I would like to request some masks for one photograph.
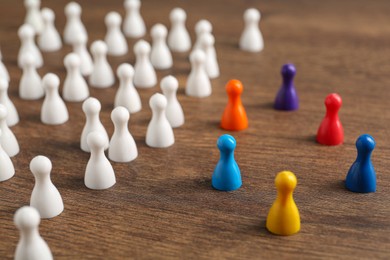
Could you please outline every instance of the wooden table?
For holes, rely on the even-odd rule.
[[[10,96],[19,111],[21,122],[12,128],[19,141],[22,152],[12,159],[16,169],[15,177],[0,184],[0,255],[2,259],[12,259],[19,235],[13,221],[13,214],[20,207],[27,204],[35,181],[29,169],[29,161],[38,154],[49,156],[53,164],[52,178],[63,197],[65,210],[59,217],[41,222],[40,233],[48,243],[56,259],[234,259],[239,258],[256,259],[301,258],[390,259],[390,157],[389,75],[390,7],[388,1],[239,1],[235,0],[201,1],[143,1],[142,13],[149,30],[157,21],[169,26],[168,12],[175,6],[182,6],[188,13],[187,25],[194,40],[194,23],[204,17],[213,23],[221,75],[213,81],[213,94],[210,98],[198,99],[184,96],[184,87],[190,68],[187,54],[174,54],[174,69],[158,72],[158,79],[171,73],[180,80],[178,97],[185,111],[186,121],[185,126],[174,130],[176,143],[169,149],[154,149],[147,147],[144,140],[151,114],[148,104],[149,97],[161,89],[139,90],[144,110],[131,116],[130,129],[138,145],[139,156],[133,163],[113,163],[118,182],[113,188],[103,191],[88,190],[83,183],[84,172],[89,155],[79,149],[79,139],[85,119],[79,103],[67,103],[71,118],[66,124],[58,126],[42,125],[39,116],[42,101],[24,101],[17,96],[21,70],[15,65],[19,43],[16,30],[22,24],[25,13],[21,1],[2,0],[0,6],[0,38],[4,61],[11,74]],[[225,131],[219,128],[219,121],[227,100],[224,85],[231,78],[240,79],[244,85],[243,101],[250,121],[249,130],[229,133],[237,139],[236,160],[242,170],[243,188],[233,192],[219,192],[211,188],[210,178],[220,155],[215,142]],[[302,219],[301,232],[293,236],[281,237],[270,234],[265,227],[266,214],[275,198],[274,177],[280,170],[293,170],[299,181],[294,194]],[[343,186],[346,173],[356,157],[355,140],[363,133],[370,133],[378,143],[372,157],[377,174],[377,193],[358,194],[347,191]],[[327,147],[316,144],[314,137],[325,112],[324,98],[330,92],[338,92],[344,100],[340,115],[345,131],[345,143],[341,146]],[[285,62],[293,62],[297,68],[296,85],[300,98],[300,109],[295,112],[279,112],[272,109],[272,102],[281,83],[280,68]],[[243,53],[237,46],[243,25],[242,14],[248,7],[255,7],[262,11],[261,27],[265,40],[265,50],[258,54]],[[90,41],[103,38],[105,33],[104,16],[108,11],[115,10],[123,14],[122,1],[84,1],[82,17],[90,35]],[[117,86],[107,89],[91,89],[91,94],[102,102],[101,120],[111,136],[113,130],[110,115]],[[44,54],[45,66],[38,71],[42,76],[48,72],[56,73],[64,81],[63,57],[72,49],[66,45],[60,52]],[[57,15],[56,26],[63,33],[65,0],[43,1],[43,6],[53,8]],[[129,40],[130,52],[124,57],[108,59],[115,70],[122,61],[134,64],[133,40]]]

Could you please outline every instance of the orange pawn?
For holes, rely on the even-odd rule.
[[[241,94],[243,90],[243,84],[238,80],[233,79],[228,82],[226,86],[226,91],[228,95],[228,103],[224,111],[221,122],[221,127],[226,130],[237,131],[245,129],[248,127],[248,121],[245,109],[241,101]]]

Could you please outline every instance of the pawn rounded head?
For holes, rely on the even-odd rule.
[[[49,8],[43,8],[41,11],[41,15],[43,20],[47,22],[51,22],[54,21],[55,17],[55,14],[53,10]]]
[[[278,191],[286,192],[290,192],[294,190],[297,184],[297,179],[295,175],[290,171],[283,171],[278,173],[275,179],[275,185]]]
[[[91,52],[96,55],[105,55],[107,52],[107,46],[105,42],[100,40],[96,40],[98,41],[94,41],[91,46]]]
[[[35,34],[35,31],[33,27],[29,24],[23,24],[18,30],[18,34],[19,38],[23,40],[24,39],[33,38]]]
[[[133,78],[134,74],[134,70],[133,66],[127,63],[124,63],[119,66],[118,66],[117,70],[117,74],[118,78]]]
[[[281,72],[282,76],[286,78],[290,78],[294,77],[296,73],[296,69],[294,65],[295,64],[288,63],[290,64],[284,64],[282,67]]]
[[[165,92],[177,91],[179,85],[178,81],[174,76],[170,75],[165,77],[161,80],[160,86],[161,84],[161,89]]]
[[[162,24],[159,23],[155,25],[151,28],[151,37],[154,38],[165,38],[167,36],[168,32],[167,28]]]
[[[58,89],[58,88],[60,84],[60,80],[58,76],[52,73],[48,73],[43,77],[42,82],[42,84],[44,89]]]
[[[140,55],[146,55],[150,53],[151,49],[150,44],[144,40],[139,40],[134,46],[134,53]]]
[[[226,91],[228,95],[240,95],[243,91],[243,86],[241,82],[241,81],[235,79],[231,79],[226,85]]]
[[[93,97],[89,97],[84,101],[82,105],[82,109],[85,114],[95,114],[100,112],[101,108],[101,104],[99,100]]]
[[[124,3],[125,10],[126,9],[131,9],[138,8],[136,9],[140,8],[141,3],[140,0],[126,0]]]
[[[235,149],[236,145],[236,141],[234,137],[228,134],[225,134],[219,137],[217,142],[217,146],[220,151],[229,152],[233,151]]]
[[[371,135],[367,134],[362,134],[364,135],[359,136],[356,142],[356,147],[358,150],[359,151],[364,151],[369,152],[373,150],[374,150],[376,143],[374,139]]]
[[[181,8],[175,8],[170,12],[170,16],[169,16],[172,23],[179,22],[183,22],[185,21],[187,16],[185,10]]]
[[[9,84],[8,80],[4,79],[5,78],[0,78],[0,91],[6,91],[8,89],[9,85]]]
[[[205,62],[206,56],[204,52],[205,51],[203,51],[199,49],[198,49],[194,51],[190,54],[190,62],[194,64],[200,64]]]
[[[92,131],[94,132],[89,133],[87,137],[87,144],[91,150],[94,150],[102,148],[105,146],[107,141],[105,137],[102,133],[97,131]]]
[[[336,93],[330,93],[325,99],[325,105],[328,110],[337,110],[341,107],[342,103],[342,100],[340,95]]]
[[[109,12],[105,17],[105,23],[107,27],[118,26],[121,24],[122,20],[122,18],[118,12],[111,11],[113,12]]]
[[[78,3],[74,2],[69,2],[65,7],[65,12],[66,16],[80,16],[82,11],[81,7]]]
[[[244,21],[247,22],[258,22],[260,20],[261,16],[260,12],[256,9],[254,8],[249,8],[251,9],[247,9],[244,14]]]
[[[51,173],[52,168],[52,164],[49,158],[48,158],[44,156],[40,155],[33,158],[30,163],[30,170],[33,174],[35,176],[44,176]]]
[[[215,41],[215,39],[213,35],[209,33],[206,33],[202,35],[200,40],[201,44],[201,45],[203,48],[207,48],[214,45]]]
[[[130,115],[129,110],[122,106],[117,106],[111,113],[111,120],[115,123],[123,123],[128,122],[130,118]]]
[[[167,104],[167,100],[165,96],[159,93],[155,93],[157,94],[152,95],[149,101],[149,106],[150,104],[151,109],[156,110],[161,110],[166,108]]]
[[[69,53],[71,54],[67,54],[64,59],[64,63],[65,67],[69,68],[73,68],[78,67],[81,65],[81,60],[78,54],[74,53]]]
[[[23,67],[32,67],[35,63],[35,59],[34,55],[31,54],[31,53],[27,53],[24,55],[23,56],[21,60],[21,63]]]
[[[4,105],[0,104],[0,120],[2,120],[6,119],[6,118],[8,114],[7,109]]]
[[[212,24],[207,20],[203,19],[199,21],[198,21],[195,26],[195,31],[197,35],[202,35],[204,33],[212,33]]]
[[[38,8],[40,6],[41,2],[40,0],[25,0],[24,3],[25,7],[28,8],[35,8],[33,7]]]
[[[38,210],[33,207],[27,206],[23,206],[16,211],[14,217],[14,222],[16,226],[19,230],[33,229],[37,227],[39,227],[38,226],[40,222],[40,215],[38,211]]]

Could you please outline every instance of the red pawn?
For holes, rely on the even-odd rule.
[[[221,128],[232,131],[237,131],[245,129],[248,127],[248,121],[245,109],[241,101],[241,97],[240,96],[243,90],[243,84],[238,80],[233,79],[228,82],[226,86],[226,91],[228,95],[228,103],[224,111],[221,121]]]
[[[338,145],[343,143],[344,137],[344,133],[342,125],[339,119],[338,112],[342,104],[342,100],[340,96],[336,93],[332,93],[327,96],[325,100],[326,112],[325,118],[323,120],[318,130],[317,135],[317,142],[324,145]]]

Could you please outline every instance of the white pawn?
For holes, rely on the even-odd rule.
[[[16,125],[19,121],[19,116],[15,106],[11,100],[10,99],[8,95],[9,82],[5,79],[0,79],[0,104],[4,105],[6,107],[8,114],[6,121],[8,126],[12,126]]]
[[[160,148],[164,148],[173,145],[175,141],[173,132],[172,127],[169,122],[166,115],[167,100],[163,94],[156,93],[150,98],[149,102],[152,112],[152,118],[148,126],[146,136],[146,144],[151,147]]]
[[[101,132],[104,137],[106,142],[104,149],[108,149],[109,144],[109,140],[108,135],[105,129],[100,120],[99,115],[101,109],[101,105],[98,99],[90,97],[83,102],[82,109],[84,113],[86,118],[86,122],[82,131],[80,143],[81,149],[86,152],[90,152],[90,149],[87,143],[87,138],[88,134],[94,131]]]
[[[204,52],[206,56],[205,67],[206,72],[210,79],[213,79],[219,77],[220,73],[215,49],[214,45],[215,41],[214,36],[211,34],[203,34],[200,40],[201,48]]]
[[[2,61],[2,54],[0,49],[0,78],[4,78],[8,81],[10,81],[10,76],[8,71],[6,67]]]
[[[51,180],[50,175],[52,168],[52,164],[49,158],[40,155],[33,158],[30,163],[30,170],[34,176],[35,180],[35,184],[31,195],[30,202],[30,206],[36,208],[40,214],[41,218],[52,218],[57,216],[63,212],[64,208],[62,198],[58,190],[54,185]]]
[[[88,86],[80,71],[81,61],[79,56],[75,53],[70,53],[65,57],[64,62],[65,68],[66,66],[67,73],[62,91],[62,95],[65,101],[76,102],[85,100],[89,95],[89,91]]]
[[[151,88],[157,84],[157,78],[156,73],[150,61],[149,55],[151,50],[150,44],[144,40],[139,40],[134,46],[134,52],[136,57],[134,79],[134,86],[141,88]]]
[[[117,162],[129,162],[133,160],[138,157],[138,152],[136,144],[131,134],[128,129],[128,122],[130,118],[130,114],[128,110],[124,107],[119,106],[114,109],[111,114],[111,119],[114,125],[115,130],[111,138],[108,152],[108,156],[110,160]]]
[[[168,45],[171,50],[175,52],[185,52],[190,50],[191,46],[191,41],[190,36],[187,30],[185,25],[186,19],[187,16],[185,11],[181,8],[174,8],[170,13],[171,28],[169,32],[168,39]]]
[[[15,170],[12,162],[9,156],[4,150],[2,147],[1,142],[0,144],[0,182],[3,181],[7,180],[14,176],[15,172]],[[2,130],[0,128],[0,139],[2,135]]]
[[[14,260],[52,260],[53,258],[51,251],[47,244],[40,235],[38,229],[40,221],[40,217],[39,213],[35,208],[27,206],[23,206],[17,210],[14,216],[14,222],[16,226],[20,232],[20,238],[16,250]]]
[[[140,111],[142,107],[142,104],[138,93],[133,84],[134,71],[133,67],[129,64],[124,63],[119,66],[117,70],[117,75],[120,82],[118,90],[116,94],[114,103],[114,107],[121,106],[127,108],[130,113],[135,113]]]
[[[212,32],[212,24],[207,20],[203,19],[199,21],[198,21],[195,26],[196,40],[195,44],[194,45],[193,50],[200,49],[201,47],[200,40],[202,35],[207,34],[211,34]]]
[[[43,59],[41,54],[38,48],[35,43],[34,39],[35,35],[35,32],[32,26],[28,24],[24,24],[19,28],[18,33],[21,42],[21,46],[18,53],[18,65],[21,69],[22,67],[22,62],[23,57],[26,53],[30,53],[34,55],[35,61],[34,65],[38,68],[43,66]]]
[[[116,179],[114,171],[111,164],[104,154],[104,147],[107,142],[106,137],[100,132],[95,131],[88,134],[87,141],[89,147],[91,151],[91,155],[86,167],[84,182],[87,187],[91,189],[101,190],[102,189],[108,189],[116,183]]]
[[[58,91],[60,83],[59,77],[52,73],[48,73],[43,77],[42,82],[43,87],[45,91],[45,97],[41,109],[41,120],[44,124],[53,125],[57,125],[65,123],[69,118],[68,110],[64,102],[60,96]]]
[[[124,5],[124,6],[126,10],[126,16],[123,25],[123,29],[124,33],[127,37],[134,38],[139,38],[145,35],[146,31],[146,29],[145,24],[141,15],[140,12],[141,1],[139,0],[125,0]]]
[[[167,102],[166,115],[169,122],[173,128],[179,127],[184,124],[185,118],[184,120],[184,115],[183,110],[178,100],[176,95],[179,85],[178,81],[175,77],[170,75],[163,78],[160,83],[162,91],[167,100]]]
[[[23,57],[22,61],[23,73],[19,85],[19,94],[20,98],[27,100],[34,100],[42,98],[44,95],[44,91],[42,85],[42,81],[34,65],[34,57],[29,52]]]
[[[44,25],[40,10],[40,6],[41,2],[40,0],[25,0],[24,3],[27,12],[26,16],[25,21],[26,24],[30,24],[38,34],[42,32]]]
[[[121,25],[122,19],[119,13],[115,12],[110,12],[106,15],[105,19],[105,23],[107,28],[107,32],[105,38],[105,42],[107,45],[108,49],[108,53],[109,55],[118,56],[124,55],[127,53],[128,49],[127,43],[125,38],[121,31]]]
[[[44,22],[44,27],[41,33],[38,38],[38,45],[42,51],[46,51],[48,52],[61,50],[62,44],[60,36],[56,28],[54,23],[55,17],[54,11],[48,8],[43,8],[41,12],[42,17]]]
[[[8,155],[8,156],[12,157],[18,154],[20,150],[18,142],[15,136],[8,126],[7,125],[6,120],[7,114],[7,110],[5,106],[0,104],[0,127],[2,134],[0,137],[0,142],[3,149]]]
[[[152,27],[151,32],[152,41],[153,41],[151,53],[151,62],[155,69],[167,69],[171,68],[173,64],[172,57],[171,53],[166,43],[166,39],[167,35],[168,32],[166,27],[162,24],[157,24]]]
[[[239,46],[242,50],[250,52],[260,52],[264,48],[264,44],[262,35],[258,26],[259,21],[261,16],[259,10],[252,8],[245,10],[244,17],[244,30],[242,34],[239,42]]]
[[[92,87],[101,88],[106,88],[112,86],[115,82],[115,78],[111,67],[106,58],[107,52],[107,44],[103,41],[99,40],[92,43],[91,48],[91,52],[93,56],[94,61],[92,74],[89,77],[89,83]]]
[[[211,83],[209,78],[205,69],[205,64],[206,58],[205,53],[201,50],[196,50],[191,53],[190,57],[191,67],[191,71],[187,80],[185,91],[186,95],[200,98],[210,96],[212,92]]]
[[[66,23],[64,31],[64,39],[65,43],[72,44],[73,44],[76,38],[79,34],[81,34],[87,39],[89,38],[88,37],[86,29],[81,20],[81,15],[82,11],[81,7],[78,3],[74,2],[69,2],[65,7]]]
[[[91,56],[88,51],[86,46],[87,42],[87,37],[81,33],[77,34],[79,35],[74,36],[74,40],[72,44],[73,52],[78,54],[80,58],[81,62],[81,67],[80,67],[82,75],[85,76],[90,76],[93,70],[93,64]]]

